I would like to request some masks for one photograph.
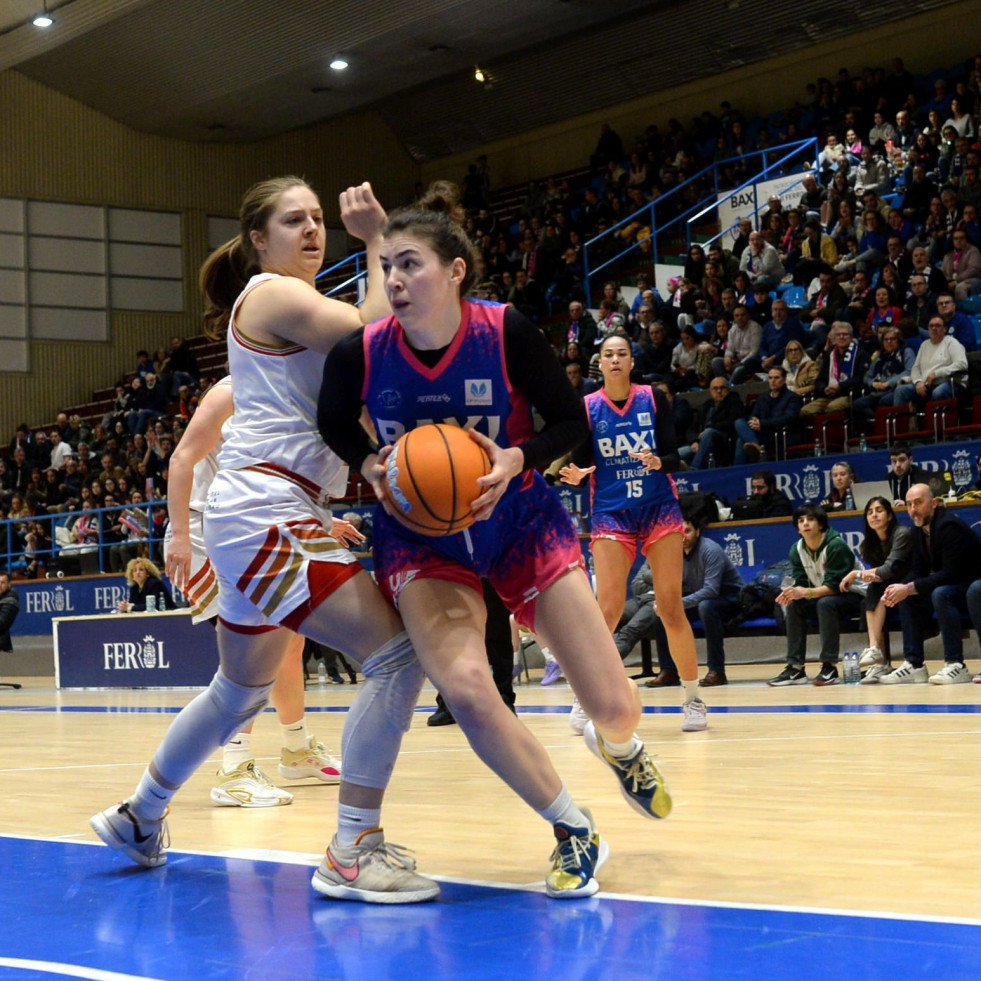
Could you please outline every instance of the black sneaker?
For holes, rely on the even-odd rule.
[[[816,686],[828,686],[838,684],[839,680],[839,673],[836,666],[832,663],[826,662],[822,662],[821,670],[812,683]]]
[[[793,665],[787,665],[781,673],[767,682],[768,686],[777,687],[804,684],[808,683],[809,680],[803,667],[797,667]]]
[[[452,725],[456,724],[456,721],[445,705],[438,705],[436,709],[430,716],[427,721],[427,726],[434,727]]]

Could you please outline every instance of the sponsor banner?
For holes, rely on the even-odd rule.
[[[189,610],[161,613],[142,613],[84,617],[60,617],[53,620],[56,686],[61,688],[206,687],[218,667],[216,633],[209,624],[192,625]]]
[[[52,618],[57,617],[107,614],[117,608],[118,603],[129,598],[129,588],[123,575],[102,575],[94,577],[76,579],[14,580],[12,584],[18,595],[20,610],[14,629],[15,635],[46,635],[52,633]]]
[[[798,207],[803,194],[803,186],[800,182],[804,172],[800,172],[765,181],[744,188],[735,194],[731,192],[721,192],[718,197],[717,209],[721,229],[731,229],[722,239],[723,248],[730,248],[738,234],[738,227],[729,227],[737,224],[740,219],[749,217],[755,228],[760,222],[755,212],[765,210],[770,196],[775,195],[781,197],[784,211]]]
[[[831,489],[831,469],[838,460],[849,462],[860,481],[884,481],[888,477],[890,465],[889,451],[885,449],[861,453],[855,452],[781,461],[769,461],[754,465],[682,472],[674,475],[679,491],[714,491],[731,502],[741,496],[750,494],[752,473],[764,468],[774,473],[778,489],[788,496],[795,504],[821,501]],[[913,457],[917,465],[932,473],[950,472],[957,492],[966,491],[978,478],[977,456],[981,451],[981,440],[954,443],[937,443],[912,447]]]

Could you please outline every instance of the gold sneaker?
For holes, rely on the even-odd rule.
[[[293,801],[293,794],[274,785],[255,764],[254,760],[249,760],[228,771],[221,769],[217,772],[216,781],[210,793],[212,802],[220,806],[260,807],[287,805]]]

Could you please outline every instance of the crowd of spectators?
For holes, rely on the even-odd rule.
[[[166,499],[169,460],[203,392],[215,379],[202,377],[194,352],[185,340],[172,336],[168,346],[152,353],[138,350],[132,372],[117,383],[111,404],[99,422],[59,411],[53,425],[45,427],[18,426],[0,463],[0,517],[6,519],[6,540],[0,544],[14,576],[27,577],[79,573],[84,555],[95,558],[93,570],[122,573],[135,557],[160,562],[167,519],[166,507],[153,504]]]
[[[687,127],[672,119],[665,133],[650,125],[627,153],[618,134],[605,125],[589,162],[591,178],[578,190],[568,181],[531,182],[519,211],[505,227],[484,201],[471,219],[475,244],[482,259],[485,294],[510,302],[539,323],[557,302],[569,311],[566,322],[551,330],[559,356],[585,394],[600,383],[596,351],[606,335],[622,332],[633,341],[636,379],[665,384],[674,393],[727,388],[724,417],[710,403],[679,440],[692,467],[756,460],[798,440],[799,417],[846,409],[854,419],[853,431],[870,430],[878,407],[892,404],[922,410],[927,401],[968,395],[969,354],[980,347],[971,312],[981,312],[981,138],[981,60],[980,55],[924,91],[898,58],[889,70],[869,69],[854,77],[846,68],[809,86],[803,100],[762,127],[725,102],[718,116],[705,111]],[[613,278],[588,297],[582,282],[582,243],[683,182],[712,158],[722,162],[727,181],[745,176],[730,157],[814,133],[824,145],[819,158],[802,177],[800,202],[793,207],[774,195],[757,215],[742,218],[732,236],[690,246],[678,274],[660,292],[643,272],[636,277],[637,297],[628,305]],[[767,380],[771,394],[751,410],[731,388],[753,379]],[[696,180],[677,196],[679,209],[700,199],[706,190]],[[651,233],[639,220],[622,226],[621,238]],[[706,414],[723,423],[722,428],[705,425]]]
[[[672,304],[694,315],[696,300],[704,302],[711,317],[722,307],[716,288],[736,287],[740,299],[752,306],[752,288],[758,282],[770,289],[789,273],[800,286],[815,278],[817,265],[883,263],[890,235],[900,234],[904,248],[911,252],[910,240],[923,241],[936,268],[955,250],[951,232],[962,221],[972,248],[981,242],[978,209],[981,199],[976,142],[981,126],[981,55],[929,83],[915,79],[898,57],[888,69],[867,67],[854,76],[846,67],[809,85],[796,104],[750,120],[728,101],[693,118],[687,126],[672,118],[665,127],[649,124],[627,146],[609,124],[603,125],[584,180],[553,178],[530,181],[516,212],[501,218],[493,209],[486,157],[470,165],[462,181],[470,231],[482,265],[483,291],[516,305],[535,320],[576,298],[592,305],[583,283],[583,243],[613,227],[617,231],[589,247],[593,269],[631,243],[641,243],[641,254],[650,253],[650,222],[643,208],[659,199],[658,222],[662,226],[715,191],[736,186],[762,167],[746,155],[814,135],[822,146],[815,174],[805,183],[803,209],[785,210],[778,199],[740,231],[721,265],[694,247]],[[949,287],[965,296],[980,275],[971,253],[946,275]],[[902,196],[893,209],[881,200],[898,186]],[[714,161],[718,174],[687,182]],[[818,222],[804,228],[810,215]],[[698,295],[685,296],[686,285]]]

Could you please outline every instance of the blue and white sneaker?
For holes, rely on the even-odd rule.
[[[557,843],[550,857],[552,868],[545,880],[547,896],[558,899],[574,899],[592,896],[600,889],[595,875],[609,857],[609,846],[596,830],[590,810],[584,808],[583,812],[589,826],[579,828],[559,821],[553,828]]]
[[[665,777],[650,758],[642,744],[635,754],[625,759],[616,759],[606,749],[601,738],[591,720],[586,725],[583,736],[589,750],[609,766],[617,776],[623,796],[634,810],[648,818],[660,819],[665,818],[671,813],[673,803]]]

